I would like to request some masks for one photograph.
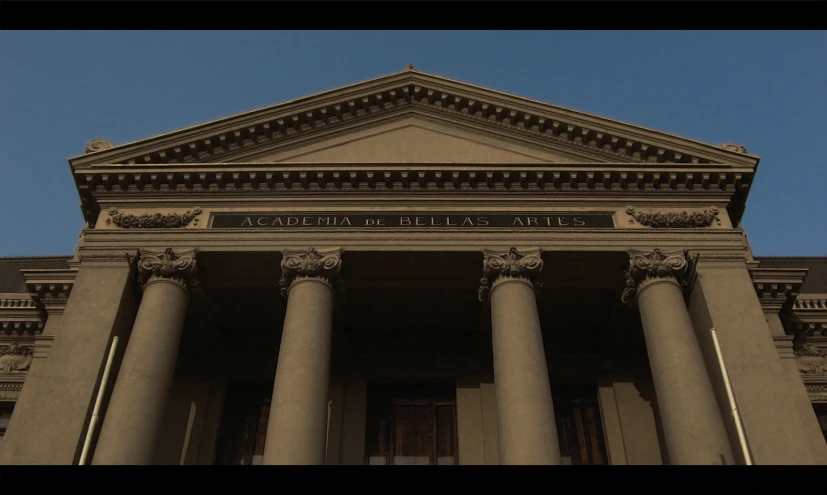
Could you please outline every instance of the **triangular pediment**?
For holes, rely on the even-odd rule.
[[[406,71],[124,145],[114,146],[102,139],[89,144],[87,154],[69,160],[73,167],[94,164],[174,164],[266,162],[358,162],[429,163],[435,162],[518,163],[725,163],[754,166],[759,160],[737,145],[711,145],[592,115],[413,70]]]
[[[584,161],[583,157],[561,150],[553,150],[471,128],[436,122],[413,115],[347,132],[343,132],[315,142],[276,151],[264,151],[262,155],[246,158],[255,163],[482,163],[567,163]]]

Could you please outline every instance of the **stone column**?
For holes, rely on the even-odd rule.
[[[325,452],[332,331],[332,308],[334,300],[334,290],[341,268],[341,249],[321,251],[311,248],[304,251],[285,251],[281,265],[282,273],[282,294],[288,298],[264,450],[263,465],[323,465],[325,460]]]
[[[540,249],[519,252],[515,247],[506,252],[484,251],[484,275],[479,293],[481,301],[489,293],[491,314],[500,465],[559,465],[561,460],[548,372],[536,300],[535,285],[543,266]]]
[[[692,465],[733,464],[733,458],[724,424],[702,353],[684,299],[684,276],[691,264],[685,251],[665,252],[656,249],[650,252],[630,251],[630,267],[627,273],[627,287],[623,294],[624,303],[636,297],[641,317],[669,461],[673,465]]]
[[[92,464],[113,464],[142,465],[151,464],[173,378],[180,339],[196,264],[196,249],[179,254],[167,248],[164,253],[143,251],[138,266],[141,281],[145,283],[143,287],[143,295],[106,413]]]

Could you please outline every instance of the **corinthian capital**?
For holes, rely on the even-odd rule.
[[[535,289],[539,289],[541,284],[537,279],[542,270],[543,264],[541,257],[541,249],[519,251],[514,246],[505,252],[488,250],[484,250],[483,273],[481,280],[481,285],[478,290],[478,295],[481,302],[490,291],[493,283],[500,277],[522,279],[526,280],[532,283]]]
[[[321,280],[333,287],[340,282],[339,276],[341,271],[341,259],[342,249],[338,248],[320,251],[314,248],[309,248],[305,250],[284,250],[281,265],[282,275],[280,280],[281,294],[286,297],[290,285],[298,278],[313,278]]]
[[[196,262],[197,248],[176,254],[170,247],[163,252],[141,251],[138,264],[139,278],[140,284],[144,285],[154,279],[167,279],[180,284],[185,288],[192,288],[197,279]]]
[[[675,251],[663,252],[658,248],[648,252],[632,250],[628,251],[630,258],[629,267],[625,273],[626,277],[626,286],[621,299],[625,303],[633,299],[644,283],[659,279],[673,279],[685,290],[694,272],[694,263],[689,257],[687,251]]]

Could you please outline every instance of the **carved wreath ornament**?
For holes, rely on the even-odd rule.
[[[28,369],[32,362],[32,351],[29,347],[22,346],[16,343],[12,343],[6,348],[0,351],[0,374],[10,374],[14,372],[21,372]]]
[[[538,292],[542,285],[537,279],[543,266],[540,250],[536,250],[521,252],[513,247],[506,252],[484,251],[484,259],[483,274],[478,292],[478,298],[482,302],[490,292],[494,281],[500,277],[521,278],[529,280]]]
[[[812,376],[823,376],[827,375],[827,354],[816,346],[812,344],[805,344],[802,349],[796,352],[796,360],[798,368],[801,374]]]
[[[288,290],[293,281],[298,277],[319,278],[331,284],[341,296],[342,288],[339,276],[341,269],[341,248],[328,251],[321,251],[311,247],[304,251],[285,251],[281,266],[282,274],[280,278],[281,296],[287,297]]]
[[[718,208],[712,207],[697,211],[665,212],[641,212],[630,206],[625,211],[642,225],[657,228],[685,228],[706,227],[711,226],[714,221],[720,223],[718,216]]]
[[[183,285],[192,287],[197,282],[196,261],[197,252],[196,248],[177,255],[170,247],[162,253],[147,251],[142,251],[138,265],[139,281],[143,286],[154,277],[173,280]]]
[[[156,214],[145,213],[141,215],[137,215],[120,213],[116,208],[111,208],[109,211],[110,218],[106,220],[106,226],[113,224],[121,228],[128,229],[155,228],[180,228],[185,227],[192,222],[196,226],[198,223],[198,216],[203,211],[197,207],[182,214],[174,213],[167,214],[155,213]]]

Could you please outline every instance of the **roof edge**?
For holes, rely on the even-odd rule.
[[[128,153],[127,147],[136,147],[165,139],[169,139],[178,134],[190,133],[213,126],[227,123],[259,114],[264,115],[281,107],[309,102],[311,100],[339,92],[346,92],[364,85],[374,84],[399,78],[409,77],[414,84],[418,79],[424,81],[440,82],[461,87],[450,89],[464,90],[477,90],[511,99],[521,103],[533,106],[539,106],[575,119],[594,120],[620,126],[633,132],[640,132],[649,136],[639,136],[646,138],[675,140],[704,149],[710,153],[733,157],[734,161],[740,162],[749,161],[756,168],[760,160],[760,156],[728,149],[722,145],[716,145],[622,121],[529,98],[475,84],[411,69],[385,75],[339,87],[326,90],[309,95],[251,110],[191,126],[182,128],[72,157],[67,160],[73,168],[78,161],[87,162],[111,153]],[[531,112],[537,112],[541,109],[535,108]]]

